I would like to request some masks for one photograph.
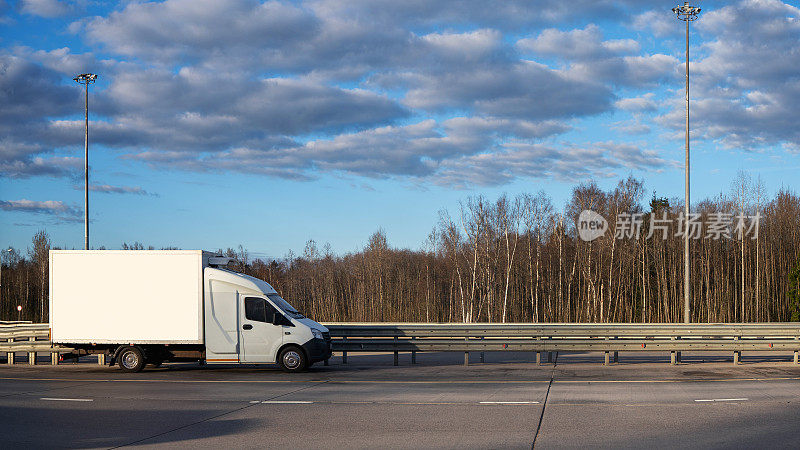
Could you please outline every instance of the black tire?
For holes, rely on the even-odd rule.
[[[303,350],[296,346],[290,346],[283,349],[279,354],[278,362],[282,370],[286,372],[301,372],[307,369],[308,365],[308,360]]]
[[[144,367],[146,363],[145,357],[143,352],[140,348],[133,346],[126,346],[118,353],[118,361],[121,369],[126,372],[140,372]]]

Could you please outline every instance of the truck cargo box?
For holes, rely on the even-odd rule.
[[[150,250],[134,251],[112,250],[52,250],[50,254],[50,323],[53,343],[102,343],[203,344],[203,270],[210,254],[197,250]]]

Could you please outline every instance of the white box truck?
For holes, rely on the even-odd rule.
[[[112,366],[117,362],[123,371],[139,372],[148,364],[157,366],[166,361],[203,361],[208,364],[279,364],[286,372],[302,371],[315,362],[326,360],[332,355],[328,328],[303,316],[264,281],[226,269],[229,258],[198,250],[147,250],[127,251],[105,250],[51,250],[50,255],[50,331],[53,344],[70,347],[80,354],[105,354],[107,363]]]

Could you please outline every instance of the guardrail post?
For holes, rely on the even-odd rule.
[[[800,350],[795,350],[794,353],[793,360],[794,364],[800,364]],[[800,341],[800,337],[795,337],[794,341]]]
[[[50,353],[51,357],[51,365],[58,365],[59,363],[59,353],[57,352],[52,352]]]
[[[13,350],[13,348],[12,347],[8,353],[7,351],[7,364],[12,366],[15,362],[15,354]],[[10,338],[6,341],[10,344],[13,344],[14,340],[14,338]]]
[[[394,348],[395,346],[394,357],[394,366],[398,366],[399,364],[399,353],[397,349],[397,344],[398,338],[396,335],[393,340],[395,341]]]
[[[670,354],[670,364],[672,365],[676,365],[677,363],[677,358],[676,351],[671,351]]]
[[[34,351],[32,352],[28,352],[28,364],[31,365],[35,365],[36,363],[36,352]],[[29,341],[34,343],[35,346],[36,337],[31,337],[30,336]]]
[[[466,351],[464,353],[464,366],[468,366],[469,364],[469,353],[470,352]],[[467,336],[465,339],[465,342],[468,342],[469,338]]]
[[[609,351],[605,351],[604,354],[604,365],[609,365],[610,363],[610,353]]]
[[[103,353],[104,354],[99,354],[97,355],[98,359],[98,365],[103,366],[105,366],[106,362],[105,354]],[[327,366],[327,359],[326,361],[325,360]]]
[[[541,358],[542,352],[538,351],[536,353],[536,364],[537,366],[541,364]]]
[[[480,363],[484,363],[485,361],[484,353],[482,350],[480,353]],[[483,342],[484,337],[480,337],[480,338]]]
[[[736,365],[740,364],[741,351],[734,351],[733,358],[733,364]]]
[[[343,364],[347,364],[347,351],[342,351],[342,362]],[[344,336],[342,341],[346,341],[348,337]],[[345,343],[346,345],[346,342]]]
[[[411,357],[411,364],[416,364],[416,350],[413,350],[412,348]],[[413,337],[412,335],[411,340],[414,341],[415,339],[414,335]],[[413,345],[413,342],[412,343]]]

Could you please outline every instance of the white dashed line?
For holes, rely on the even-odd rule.
[[[747,401],[750,399],[746,398],[724,398],[722,399],[697,399],[693,401],[698,402],[721,402],[740,401]]]
[[[85,399],[65,398],[40,398],[40,400],[47,401],[63,401],[84,402],[91,402],[94,400],[92,399]]]
[[[311,404],[314,402],[310,401],[294,401],[284,400],[286,401],[278,400],[266,400],[268,401],[263,401],[260,403],[265,404]]]
[[[480,404],[484,404],[503,405],[508,405],[529,404],[538,404],[541,402],[535,401],[482,401],[478,403]]]

